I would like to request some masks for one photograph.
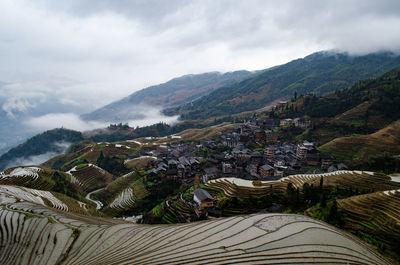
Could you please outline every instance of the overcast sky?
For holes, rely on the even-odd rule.
[[[111,102],[144,87],[164,82],[174,77],[190,73],[198,73],[210,71],[229,71],[241,69],[256,70],[284,63],[320,50],[333,49],[359,54],[382,50],[400,51],[400,0],[316,1],[307,0],[289,1],[258,1],[244,0],[230,1],[212,0],[184,1],[174,0],[144,1],[124,0],[70,0],[66,1],[42,0],[29,1],[17,0],[0,0],[0,81],[8,83],[1,88],[2,110],[27,110],[51,97],[57,97],[60,103],[70,107],[76,112],[84,112]]]

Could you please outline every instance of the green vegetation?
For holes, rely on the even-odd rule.
[[[115,175],[122,175],[128,173],[129,171],[124,164],[125,158],[117,155],[109,155],[103,156],[103,153],[101,152],[99,157],[97,160],[97,165],[102,168]]]
[[[85,136],[95,142],[110,142],[121,141],[135,138],[148,137],[161,137],[178,133],[184,131],[188,129],[198,129],[205,128],[225,122],[239,122],[242,120],[238,118],[230,116],[225,116],[227,117],[216,118],[212,120],[202,122],[193,120],[192,121],[188,120],[183,122],[180,122],[174,125],[169,125],[162,122],[148,126],[132,128],[125,125],[120,124],[116,125],[110,125],[109,130],[105,133],[101,130],[98,132],[92,132]]]
[[[400,172],[400,159],[396,156],[391,155],[387,153],[381,153],[383,154],[374,155],[369,157],[368,161],[364,162],[361,166],[363,169],[372,171],[381,172],[388,174],[395,172]]]
[[[79,187],[75,185],[70,182],[70,176],[63,172],[42,167],[40,167],[40,171],[38,173],[38,178],[34,178],[30,176],[25,176],[2,179],[0,179],[0,185],[16,185],[34,189],[44,190],[57,192],[79,200],[83,200],[83,190]],[[9,168],[4,172],[9,173],[16,168]]]
[[[86,163],[81,163],[83,164],[78,164],[76,167],[76,169],[80,169],[88,166],[88,164]]]

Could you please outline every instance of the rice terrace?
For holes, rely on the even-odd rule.
[[[81,265],[252,264],[400,265],[400,0],[309,0],[305,1],[221,0],[216,1],[182,0],[81,0],[59,1],[0,0],[0,265]]]

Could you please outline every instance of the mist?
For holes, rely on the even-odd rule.
[[[18,166],[22,166],[39,165],[43,163],[48,160],[57,155],[61,154],[63,153],[52,152],[48,152],[43,154],[33,156],[25,157],[20,157],[13,160],[9,162],[5,168],[8,168]]]
[[[54,147],[55,147],[55,151],[50,151],[42,154],[34,155],[26,157],[19,157],[12,160],[4,167],[7,168],[18,166],[40,165],[41,164],[58,155],[65,153],[71,145],[71,143],[63,141],[59,141],[61,142],[57,142],[53,143]]]
[[[179,116],[166,116],[162,113],[160,108],[141,105],[142,106],[129,110],[120,111],[120,113],[135,113],[130,116],[128,115],[120,117],[116,117],[111,120],[107,120],[103,121],[99,120],[84,120],[79,115],[72,113],[52,113],[27,119],[24,123],[31,129],[39,131],[43,131],[62,127],[83,132],[106,127],[113,123],[126,123],[131,127],[139,126],[140,127],[147,126],[162,122],[172,125],[178,122]]]

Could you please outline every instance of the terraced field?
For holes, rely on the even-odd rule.
[[[71,177],[71,182],[80,186],[85,192],[89,192],[98,189],[107,185],[112,181],[112,175],[106,171],[92,164],[88,164],[88,166],[81,168],[77,169],[77,167],[73,168],[67,172]]]
[[[49,202],[47,204],[51,204],[52,207],[65,211],[68,211],[68,206],[61,201],[50,192],[41,190],[31,189],[23,187],[3,185],[0,185],[0,195],[5,196],[12,198],[16,200],[21,200],[31,202],[45,206],[46,204],[45,202]]]
[[[321,151],[329,153],[337,159],[344,161],[361,160],[365,160],[372,155],[380,154],[386,152],[396,156],[400,151],[400,140],[398,136],[400,132],[400,120],[399,120],[376,132],[368,135],[348,137],[337,138],[323,145],[319,148]],[[383,119],[377,119],[381,121]]]
[[[89,217],[56,210],[29,202],[16,202],[11,195],[4,195],[4,199],[0,200],[0,240],[1,244],[0,259],[2,264],[143,264],[292,264],[390,264],[390,262],[350,235],[331,226],[304,216],[284,214],[262,214],[236,217],[179,225],[141,225],[126,223],[120,220]]]
[[[139,180],[134,181],[133,183],[129,184],[128,185],[129,181],[126,177],[127,182],[125,183],[128,184],[127,188],[123,189],[121,193],[118,194],[108,206],[109,207],[113,209],[113,210],[120,211],[128,210],[135,207],[136,201],[140,200],[148,195],[149,193],[145,188],[143,183]]]
[[[315,186],[319,185],[321,178],[323,178],[323,187],[330,187],[340,186],[351,187],[356,187],[361,190],[378,191],[383,191],[396,189],[400,189],[400,182],[393,181],[390,177],[380,174],[376,174],[372,172],[362,171],[336,171],[331,173],[317,174],[308,174],[292,175],[281,179],[277,181],[251,181],[234,178],[222,178],[208,181],[206,185],[213,188],[220,188],[227,196],[236,197],[248,197],[254,195],[261,195],[273,192],[286,192],[286,190],[288,183],[292,183],[297,188],[301,189],[305,183],[312,184]]]
[[[112,143],[107,143],[109,142],[105,143],[101,143],[93,144],[89,151],[85,153],[80,156],[81,159],[85,159],[91,163],[95,163],[101,152],[102,152],[104,156],[109,155],[117,155],[130,156],[138,154],[140,150],[140,146],[138,144],[130,142]]]
[[[146,217],[145,223],[162,223],[166,224],[185,223],[191,222],[199,219],[196,214],[195,207],[191,205],[179,196],[174,197],[176,198],[171,198],[158,205],[151,210],[151,214]]]
[[[343,216],[345,228],[356,233],[365,233],[374,235],[382,242],[389,244],[400,241],[400,189],[397,190],[378,192],[338,200],[338,209],[342,216]]]
[[[0,172],[0,185],[17,185],[36,189],[49,190],[54,186],[54,180],[52,180],[52,176],[56,171],[42,167],[35,167],[32,166],[28,167],[18,167],[6,169],[5,172]],[[65,179],[69,178],[65,173],[58,171],[56,172]]]
[[[110,205],[111,208],[121,208],[123,209],[128,208],[135,204],[133,189],[130,187],[126,189],[122,191],[122,192]]]

